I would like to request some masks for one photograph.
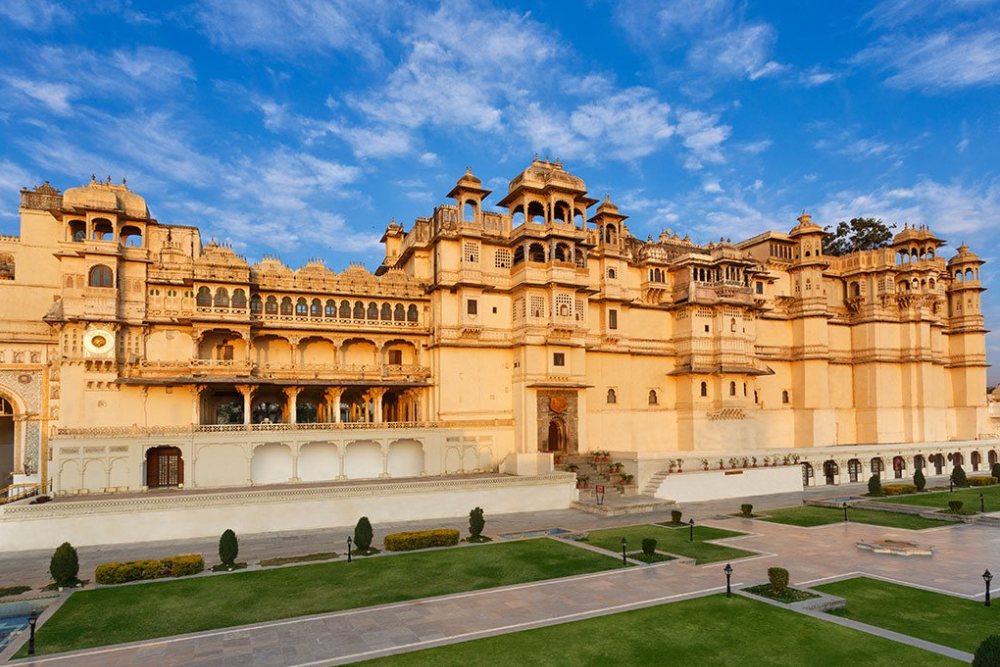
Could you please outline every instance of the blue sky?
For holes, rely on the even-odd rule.
[[[251,261],[275,253],[294,267],[317,255],[338,271],[354,260],[374,268],[381,257],[377,239],[392,216],[408,226],[415,216],[429,214],[468,165],[497,192],[538,153],[560,158],[597,196],[610,192],[640,237],[669,227],[698,241],[746,237],[768,228],[788,230],[804,208],[823,226],[856,216],[877,216],[894,223],[928,224],[954,248],[966,241],[985,259],[987,325],[1000,330],[1000,284],[992,270],[1000,253],[1000,2],[995,0],[775,3],[729,1],[561,3],[458,1],[401,6],[385,1],[204,0],[190,4],[0,0],[0,233],[16,233],[17,189],[48,179],[60,189],[86,183],[92,173],[127,179],[161,222],[200,226],[207,238],[230,242]],[[988,337],[992,381],[1000,381],[1000,332]]]

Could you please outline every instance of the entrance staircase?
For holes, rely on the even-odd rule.
[[[648,491],[648,483],[643,489],[643,493],[635,495],[626,495],[616,485],[619,479],[617,474],[607,472],[609,463],[599,463],[595,465],[592,457],[580,455],[566,457],[555,467],[560,470],[576,472],[578,480],[587,479],[587,488],[580,489],[580,499],[570,504],[573,509],[600,516],[617,516],[631,514],[643,514],[653,512],[668,512],[676,507],[675,501],[656,498]],[[603,485],[605,490],[602,502],[598,504],[596,485]]]
[[[15,484],[0,488],[0,505],[10,503],[37,495],[40,489],[40,484],[36,483],[24,483],[22,484]]]

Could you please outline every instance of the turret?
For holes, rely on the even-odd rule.
[[[462,221],[477,223],[481,221],[482,202],[492,191],[483,189],[481,180],[472,173],[471,167],[467,167],[465,174],[459,179],[447,196],[456,200]]]

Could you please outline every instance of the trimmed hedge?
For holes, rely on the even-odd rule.
[[[918,487],[914,484],[888,484],[883,486],[882,487],[882,493],[886,496],[897,496],[915,493],[918,491]]]
[[[974,487],[997,485],[998,481],[997,477],[988,476],[970,476],[966,478],[967,486]]]
[[[787,569],[779,567],[770,567],[767,571],[769,581],[773,591],[780,596],[788,587],[790,575]]]
[[[95,581],[99,584],[119,584],[133,581],[146,580],[168,577],[178,577],[196,574],[204,570],[204,560],[200,554],[174,556],[158,560],[140,560],[121,563],[117,562],[110,562],[99,565],[95,570]]]
[[[384,546],[387,551],[406,551],[434,547],[457,545],[460,537],[460,531],[456,529],[432,529],[434,530],[411,531],[389,534],[384,539]]]

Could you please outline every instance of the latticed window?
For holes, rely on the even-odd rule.
[[[463,244],[463,261],[471,263],[479,263],[479,243],[472,241],[465,241]]]
[[[576,299],[575,304],[575,320],[579,322],[583,322],[585,313],[585,303],[583,299]]]
[[[544,298],[540,296],[530,296],[530,309],[531,317],[536,318],[542,318],[545,316],[544,307]]]
[[[512,255],[510,249],[504,248],[498,248],[495,252],[495,268],[510,268],[512,263]]]
[[[556,294],[555,299],[554,310],[558,317],[564,318],[568,318],[572,316],[572,300],[569,295],[561,294]]]
[[[526,316],[526,304],[524,298],[516,298],[514,304],[514,318],[517,320],[524,320]]]

